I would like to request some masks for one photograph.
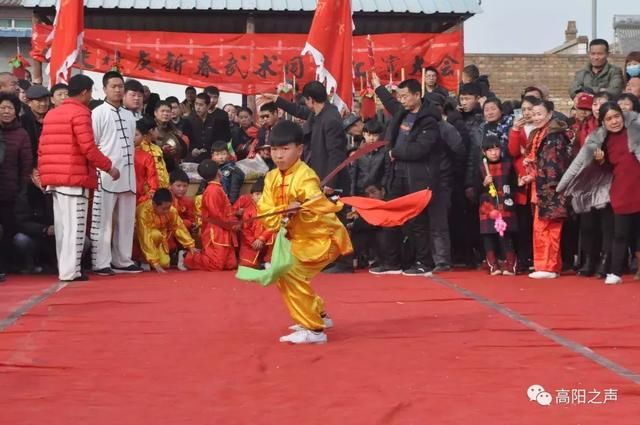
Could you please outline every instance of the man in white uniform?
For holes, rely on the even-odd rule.
[[[108,276],[117,273],[137,273],[143,270],[131,260],[134,234],[136,199],[135,193],[136,187],[134,160],[134,139],[136,124],[133,114],[122,107],[124,91],[124,81],[122,75],[111,70],[104,75],[103,84],[106,97],[105,102],[92,111],[93,130],[97,146],[103,154],[109,158],[122,175],[116,181],[107,173],[100,171],[98,175],[98,188],[94,194],[91,233],[93,270],[96,274]]]

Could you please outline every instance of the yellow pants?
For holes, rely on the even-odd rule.
[[[296,323],[310,330],[319,330],[324,329],[324,324],[321,316],[324,312],[324,301],[314,291],[310,284],[310,280],[318,274],[328,265],[334,261],[339,255],[338,247],[334,244],[332,244],[326,259],[317,263],[302,263],[296,259],[291,269],[283,276],[278,280],[277,285],[283,298],[284,302],[288,309],[291,317]]]
[[[153,257],[158,258],[158,263],[161,267],[166,268],[170,268],[170,257],[168,249],[167,236],[162,232],[158,230],[154,229],[151,232],[151,236],[154,246],[154,250]]]

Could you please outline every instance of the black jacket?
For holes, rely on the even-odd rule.
[[[220,166],[220,172],[222,176],[221,180],[221,184],[231,203],[234,204],[239,197],[245,177],[244,173],[236,166],[235,162],[230,161]]]
[[[220,141],[229,142],[231,138],[231,130],[229,118],[228,113],[219,108],[215,108],[214,110],[209,112],[209,114],[213,119],[213,130],[215,141]]]
[[[26,109],[24,114],[20,118],[20,122],[22,126],[27,132],[30,138],[33,157],[33,163],[34,167],[37,167],[38,151],[39,140],[43,127],[42,123],[38,121],[31,109]]]
[[[342,163],[347,157],[347,139],[342,124],[342,119],[338,110],[334,105],[326,103],[324,107],[317,115],[304,106],[286,101],[279,96],[275,105],[290,114],[306,121],[303,127],[305,138],[305,147],[304,160],[318,175],[321,180],[323,179]],[[329,187],[343,190],[343,194],[347,193],[351,187],[348,169],[344,168],[336,177],[326,184]]]
[[[388,153],[389,149],[385,146],[360,158],[353,163],[350,169],[351,175],[351,195],[360,196],[364,195],[364,190],[369,186],[373,184],[380,185],[387,188],[387,183],[385,179],[388,174],[388,170],[391,166],[390,158]]]
[[[437,122],[441,120],[441,113],[427,101],[423,102],[408,137],[407,143],[402,146],[395,146],[401,124],[408,113],[385,87],[381,86],[376,89],[376,93],[387,110],[393,115],[387,127],[386,140],[390,140],[391,153],[394,159],[393,164],[395,168],[400,164],[406,168],[410,192],[413,192],[429,188],[436,191],[439,184],[440,164],[444,156],[443,144]],[[389,178],[388,183],[393,179],[393,173]]]
[[[440,171],[441,187],[453,188],[456,177],[460,177],[458,170],[464,169],[467,158],[467,150],[460,133],[456,127],[451,123],[447,121],[439,121],[440,135],[444,143],[444,153],[443,160],[440,164]]]
[[[17,231],[34,238],[45,237],[45,233],[48,227],[54,224],[53,203],[52,195],[44,193],[30,182],[27,187],[26,196],[19,197],[16,206],[16,217]]]

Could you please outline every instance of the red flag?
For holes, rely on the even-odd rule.
[[[318,80],[325,83],[328,92],[334,91],[333,102],[339,109],[346,107],[349,111],[352,107],[353,85],[352,54],[352,41],[353,23],[351,13],[351,0],[318,0],[316,9],[309,34],[302,54],[310,53],[313,57],[316,67],[316,73]]]
[[[426,189],[385,202],[381,200],[362,197],[343,197],[339,199],[345,204],[352,206],[361,217],[368,223],[375,226],[388,227],[392,227],[399,226],[416,216],[425,209],[431,198],[431,191]]]
[[[51,86],[58,83],[68,83],[70,76],[71,68],[76,60],[81,51],[82,47],[84,32],[84,27],[83,0],[56,0],[56,15],[54,23],[54,28],[47,41],[52,40],[52,45],[47,54],[49,59],[49,63],[47,71],[50,76]]]

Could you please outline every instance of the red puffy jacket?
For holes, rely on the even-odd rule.
[[[97,189],[97,180],[96,167],[107,172],[112,168],[111,160],[99,151],[95,143],[92,126],[91,112],[85,105],[74,99],[68,98],[61,105],[49,111],[45,117],[39,143],[38,156],[38,168],[42,185],[82,187],[90,189]]]

